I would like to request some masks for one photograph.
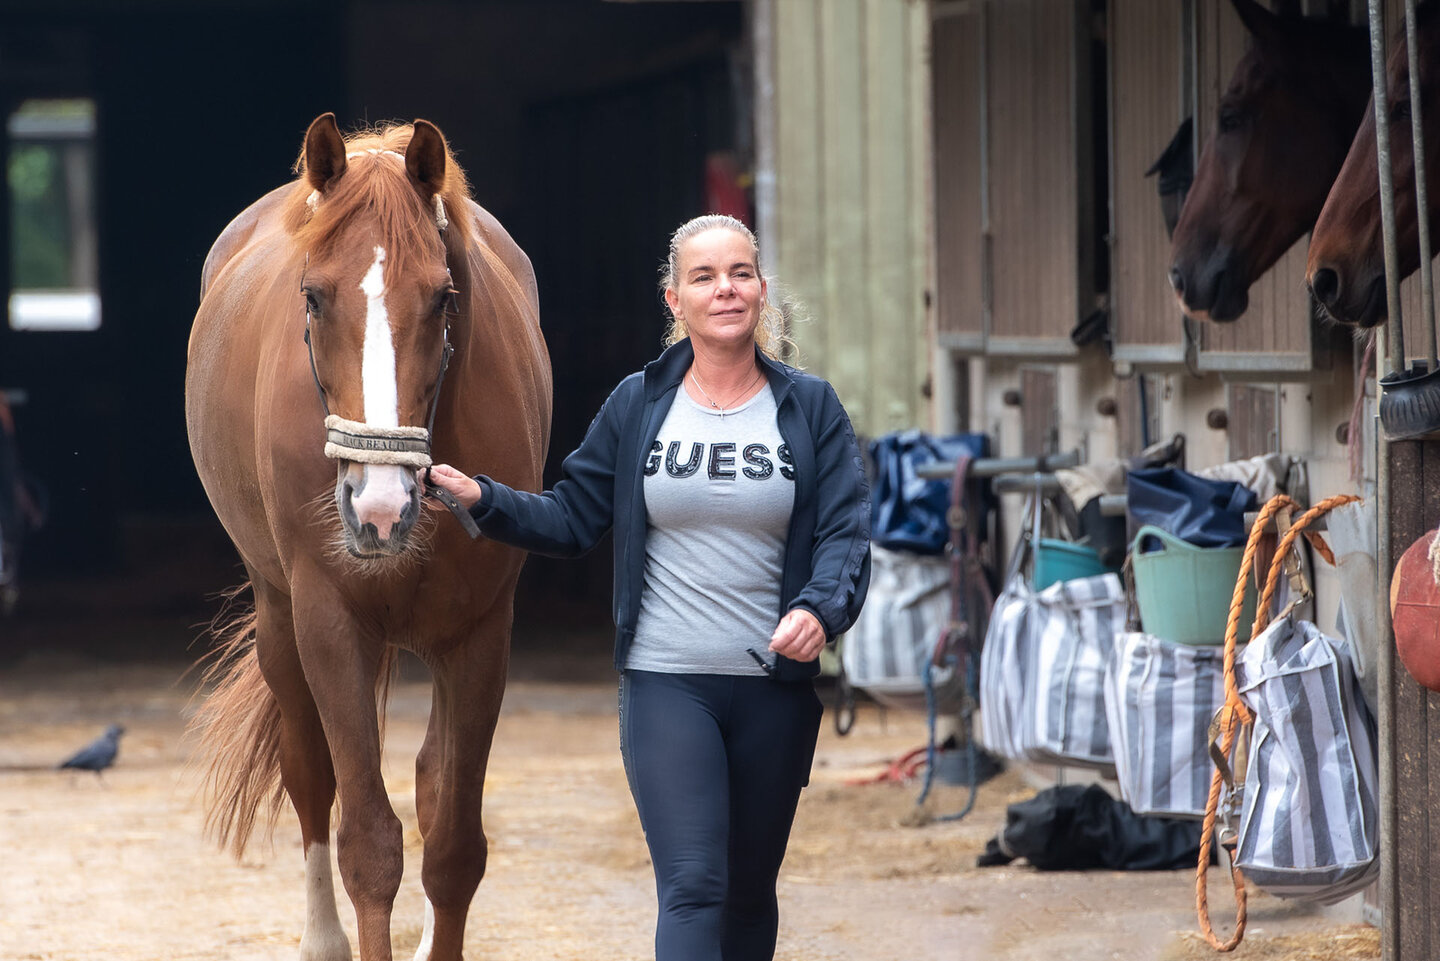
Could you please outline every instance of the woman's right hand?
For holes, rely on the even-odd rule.
[[[443,488],[451,493],[460,504],[468,510],[481,500],[482,490],[477,482],[471,477],[447,464],[436,464],[429,468],[417,470],[417,481],[424,490],[427,486]]]

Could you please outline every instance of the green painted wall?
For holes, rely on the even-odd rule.
[[[772,43],[774,204],[767,243],[771,271],[803,303],[809,319],[793,327],[802,366],[832,381],[860,433],[871,436],[906,427],[929,426],[929,406],[923,394],[930,364],[928,347],[930,252],[928,5],[912,0],[777,0],[756,6],[759,16],[769,16]]]

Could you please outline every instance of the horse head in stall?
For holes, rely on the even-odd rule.
[[[1312,227],[1358,126],[1370,83],[1367,36],[1365,30],[1338,23],[1271,13],[1253,0],[1231,0],[1251,39],[1220,99],[1213,130],[1199,158],[1193,182],[1172,237],[1171,284],[1184,311],[1193,318],[1233,321],[1248,308],[1248,287]]]
[[[487,861],[479,801],[506,674],[514,590],[523,555],[493,542],[472,540],[447,516],[422,511],[415,474],[435,457],[479,467],[525,489],[537,489],[548,439],[551,383],[531,263],[496,220],[471,200],[466,180],[439,131],[423,119],[343,137],[329,113],[308,127],[295,181],[260,198],[223,230],[206,260],[187,366],[186,409],[192,455],[212,505],[242,556],[255,606],[222,637],[197,722],[208,756],[209,827],[238,857],[263,814],[272,820],[288,794],[301,825],[308,903],[299,956],[306,961],[349,959],[351,946],[338,918],[330,866],[331,809],[339,795],[338,865],[356,914],[361,959],[390,959],[390,912],[402,874],[402,829],[380,776],[383,697],[400,649],[410,650],[430,667],[434,687],[429,726],[416,762],[416,811],[423,842],[422,878],[427,904],[419,959],[459,959],[468,909]]]
[[[1384,323],[1388,314],[1378,180],[1378,161],[1373,99],[1311,235],[1305,279],[1315,298],[1329,316],[1341,322],[1368,328]],[[1408,276],[1419,268],[1418,227],[1410,111],[1410,66],[1403,31],[1387,63],[1387,77],[1392,179],[1395,198],[1395,223],[1400,276]],[[1440,75],[1440,3],[1422,3],[1416,10],[1419,81],[1424,108],[1422,114],[1428,197],[1427,218],[1432,238],[1440,227]]]

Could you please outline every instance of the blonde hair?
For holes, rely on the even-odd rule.
[[[667,261],[660,267],[660,288],[662,293],[675,289],[679,275],[679,251],[683,244],[695,236],[706,231],[719,228],[731,229],[746,239],[750,246],[757,270],[760,271],[758,243],[752,231],[739,219],[725,214],[706,214],[687,221],[674,231],[670,239]],[[787,330],[787,317],[789,304],[777,305],[767,296],[761,308],[754,336],[759,349],[773,359],[779,360],[785,352],[793,351],[795,345]],[[664,340],[665,346],[670,346],[690,336],[684,324],[672,311]],[[769,288],[772,281],[761,272]]]

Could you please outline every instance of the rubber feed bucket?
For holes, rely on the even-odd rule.
[[[1032,581],[1034,590],[1041,590],[1057,582],[1099,575],[1111,570],[1102,564],[1096,551],[1089,547],[1058,539],[1040,538],[1036,546]]]
[[[1131,558],[1137,602],[1143,631],[1166,640],[1189,645],[1223,645],[1229,609],[1245,548],[1199,548],[1153,525],[1140,527],[1132,544]],[[1254,584],[1248,584],[1236,642],[1248,641],[1258,599]],[[1148,538],[1160,541],[1160,549],[1142,553],[1141,548]]]

